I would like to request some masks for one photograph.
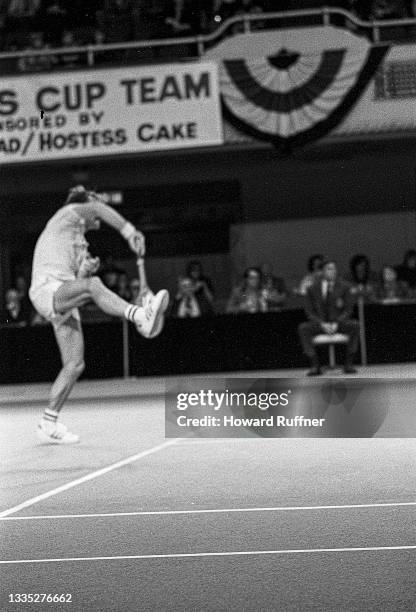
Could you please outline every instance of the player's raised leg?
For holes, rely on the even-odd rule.
[[[71,316],[60,325],[54,325],[54,331],[62,361],[62,368],[51,389],[48,408],[47,406],[38,427],[38,434],[42,441],[58,444],[69,444],[78,442],[80,437],[69,432],[58,420],[60,411],[75,383],[85,368],[84,359],[84,340],[80,321]]]
[[[92,299],[103,312],[116,317],[124,317],[135,324],[139,332],[146,337],[150,337],[154,335],[156,328],[159,333],[161,329],[160,322],[168,305],[169,298],[167,290],[162,290],[146,303],[146,307],[140,307],[127,302],[107,288],[97,276],[64,282],[54,294],[54,311],[61,314],[80,306]]]
[[[90,301],[94,301],[101,310],[110,316],[123,317],[126,310],[129,305],[128,303],[106,287],[97,276],[64,282],[57,290],[54,295],[54,309],[56,313],[64,313],[74,308],[79,307]]]

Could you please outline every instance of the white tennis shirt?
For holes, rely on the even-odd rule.
[[[88,243],[85,238],[85,220],[76,213],[74,205],[70,204],[59,209],[47,223],[36,244],[32,266],[32,278],[31,287],[32,291],[49,280],[67,281],[76,279],[80,263],[88,248]]]

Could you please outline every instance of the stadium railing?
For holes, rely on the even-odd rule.
[[[116,51],[139,61],[168,61],[172,59],[198,59],[211,47],[216,45],[223,39],[238,33],[249,33],[283,28],[287,29],[292,28],[335,25],[347,28],[357,34],[366,36],[373,42],[395,42],[399,33],[400,42],[416,42],[416,18],[389,20],[380,20],[367,22],[341,8],[324,7],[317,9],[299,10],[282,12],[240,15],[227,20],[211,34],[187,37],[160,39],[74,47],[6,52],[0,53],[0,66],[5,63],[15,62],[14,70],[18,71],[18,60],[25,57],[50,56],[57,58],[57,67],[59,71],[59,58],[69,54],[80,54],[84,65],[90,67],[106,62],[106,55],[108,54],[109,63],[120,64],[120,58]]]

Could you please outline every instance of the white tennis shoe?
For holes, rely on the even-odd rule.
[[[150,291],[143,297],[143,308],[139,308],[136,312],[134,320],[137,331],[143,336],[147,338],[153,338],[160,334],[164,325],[164,316],[169,304],[169,294],[167,290],[161,290],[155,295]]]
[[[52,423],[42,419],[39,424],[37,430],[37,435],[42,442],[52,444],[74,444],[79,442],[79,436],[68,431],[67,427],[61,423]]]

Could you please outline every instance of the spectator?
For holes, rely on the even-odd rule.
[[[165,23],[168,28],[167,35],[196,35],[208,30],[212,23],[213,9],[213,0],[169,0],[165,5]]]
[[[254,15],[258,15],[264,12],[261,6],[253,0],[241,0],[239,9],[238,9],[235,16],[241,16],[245,14]],[[254,31],[264,29],[264,20],[259,21],[255,20],[257,21],[251,23],[251,31]],[[244,24],[237,24],[233,29],[233,33],[244,33]]]
[[[21,34],[28,34],[33,28],[35,23],[35,19],[39,11],[41,4],[41,0],[9,0],[7,10],[7,28],[11,31],[17,31]],[[4,6],[3,9],[7,7]]]
[[[23,311],[28,313],[33,314],[33,309],[28,293],[28,284],[25,276],[20,274],[16,276],[14,285],[17,292],[18,292],[18,296],[22,306]]]
[[[187,277],[191,278],[194,284],[194,292],[195,296],[199,301],[203,301],[212,306],[214,299],[213,285],[210,279],[203,274],[203,270],[201,262],[197,260],[193,260],[188,264],[186,274]]]
[[[409,289],[411,294],[416,295],[416,250],[411,249],[406,252],[404,256],[403,263],[397,267],[397,276],[398,280],[406,283]]]
[[[229,313],[254,313],[267,311],[267,302],[263,295],[262,286],[262,280],[261,269],[254,267],[250,267],[245,270],[243,283],[234,288],[229,299],[226,310]]]
[[[96,45],[101,45],[105,44],[105,36],[103,31],[99,29],[95,29],[94,32],[93,39],[94,37],[93,43]]]
[[[350,270],[350,274],[347,280],[351,283],[351,291],[354,296],[362,296],[367,301],[372,301],[375,296],[375,292],[377,281],[377,275],[371,271],[370,260],[365,254],[356,254],[351,259],[349,264]]]
[[[130,0],[105,0],[103,11],[98,13],[98,23],[104,34],[107,43],[114,43],[133,40],[134,27],[133,12],[132,8],[133,4]]]
[[[21,300],[29,299],[28,296],[28,284],[26,279],[24,275],[18,274],[20,275],[16,276],[15,283],[15,287]]]
[[[297,289],[295,289],[295,293],[302,296],[306,295],[309,288],[321,277],[323,264],[324,260],[324,256],[320,254],[316,254],[309,257],[307,267],[308,273],[301,281]]]
[[[189,11],[186,10],[186,5],[185,0],[172,0],[166,3],[165,14],[165,23],[167,27],[167,31],[166,34],[168,37],[177,35],[182,36],[191,35],[191,26],[187,19],[189,15]]]
[[[23,72],[38,71],[49,71],[57,63],[57,59],[52,55],[28,55],[20,58],[18,62],[18,69]],[[42,32],[32,32],[29,37],[29,45],[25,50],[41,51],[49,48],[44,41],[44,36]]]
[[[161,38],[166,35],[166,27],[165,20],[167,16],[165,3],[158,0],[142,0],[134,4],[133,12],[134,34],[136,40],[144,40],[157,38]]]
[[[39,26],[47,33],[46,41],[56,48],[60,44],[65,27],[67,27],[67,20],[68,12],[64,0],[43,0],[40,12]]]
[[[7,324],[15,324],[20,326],[24,326],[28,324],[30,320],[30,310],[22,304],[21,300],[20,300],[18,291],[15,289],[9,289],[6,293],[6,297],[5,314],[3,322]]]
[[[337,332],[346,334],[349,338],[346,350],[344,373],[355,373],[352,363],[354,355],[358,347],[359,327],[358,321],[351,319],[353,303],[349,284],[338,278],[336,262],[328,261],[323,266],[322,277],[317,279],[315,283],[308,289],[306,298],[305,311],[308,321],[299,326],[299,334],[304,353],[311,360],[311,369],[307,375],[314,376],[322,374],[318,356],[312,341],[315,336],[322,333],[331,335]]]
[[[108,288],[112,291],[116,293],[118,289],[119,270],[115,268],[110,268],[112,269],[107,269],[103,274],[103,282],[106,286]]]
[[[94,51],[94,63],[97,65],[102,64],[109,61],[109,57],[108,52],[102,51]],[[95,29],[93,33],[93,37],[92,44],[97,45],[103,45],[106,43],[105,36],[103,31],[99,29]]]
[[[212,314],[212,308],[210,303],[206,300],[202,300],[203,294],[198,298],[195,291],[195,284],[192,278],[188,277],[183,277],[178,279],[178,291],[172,306],[171,315],[178,318],[195,318]]]
[[[129,302],[130,302],[131,296],[131,292],[129,286],[129,282],[127,274],[125,271],[121,271],[118,276],[118,279],[117,294],[124,299]]]
[[[264,262],[261,266],[262,280],[263,278],[262,285],[263,296],[266,302],[268,311],[279,311],[286,301],[287,295],[286,287],[283,278],[277,277],[273,275],[270,265]]]
[[[410,12],[405,0],[374,0],[372,3],[369,17],[370,21],[376,20],[393,19],[403,19],[410,16]]]
[[[81,62],[81,57],[79,53],[75,52],[71,52],[60,55],[60,62],[63,68],[73,68],[78,66]],[[65,30],[62,35],[61,46],[65,48],[77,47],[80,44],[75,39],[74,31],[69,30]]]
[[[380,284],[377,289],[377,298],[383,303],[392,303],[397,302],[408,297],[408,287],[404,282],[397,279],[397,273],[393,266],[385,265],[382,269]]]
[[[372,4],[369,19],[370,21],[385,20],[396,20],[405,19],[411,17],[411,8],[406,0],[374,0]],[[411,29],[400,27],[402,26],[389,26],[382,29],[382,39],[387,40],[399,40],[408,36],[413,37]]]
[[[208,31],[209,27],[212,22],[214,0],[186,0],[186,21],[191,25],[192,34],[200,34]]]
[[[111,255],[105,258],[105,261],[100,272],[100,275],[104,284],[110,289],[117,294],[118,284],[118,280],[119,276],[123,271],[118,267],[116,265]]]

